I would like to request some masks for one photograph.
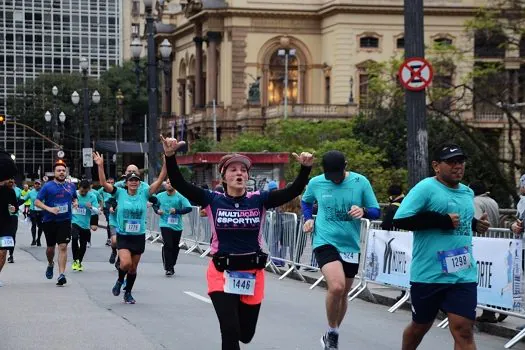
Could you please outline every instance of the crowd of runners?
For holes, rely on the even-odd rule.
[[[89,181],[81,180],[77,186],[67,181],[66,164],[58,160],[54,166],[54,179],[43,183],[37,179],[32,188],[18,189],[14,184],[16,169],[8,154],[0,153],[0,221],[8,223],[0,227],[0,272],[9,253],[9,262],[14,262],[13,252],[19,211],[31,221],[32,245],[41,246],[44,232],[48,264],[42,272],[51,280],[58,272],[56,284],[63,287],[66,283],[67,251],[70,242],[73,259],[71,270],[84,271],[83,260],[99,215],[103,214],[107,220],[107,245],[112,248],[108,261],[117,269],[115,284],[107,290],[117,297],[124,290],[124,303],[135,304],[132,294],[141,257],[145,250],[147,213],[150,206],[160,216],[159,225],[163,240],[162,259],[165,276],[174,276],[182,230],[182,216],[192,211],[191,203],[203,208],[211,226],[211,257],[207,270],[208,292],[219,321],[223,350],[240,349],[240,343],[249,343],[254,336],[264,294],[265,278],[264,269],[269,258],[262,245],[262,226],[267,210],[280,206],[300,196],[305,232],[311,233],[314,256],[327,283],[326,304],[327,328],[320,339],[323,350],[339,349],[339,329],[348,308],[348,294],[358,271],[360,250],[359,240],[361,219],[376,220],[382,215],[370,181],[365,176],[349,170],[344,154],[338,151],[327,152],[319,159],[324,173],[310,178],[315,156],[306,152],[292,155],[301,166],[297,178],[287,186],[279,190],[250,192],[246,189],[252,162],[246,155],[230,154],[223,157],[218,165],[223,192],[206,190],[187,182],[181,174],[175,155],[184,142],[160,136],[164,147],[163,168],[150,186],[143,181],[136,165],[129,165],[119,182],[106,177],[103,157],[95,151],[93,158],[98,170],[100,189],[96,192]],[[396,228],[414,231],[411,285],[412,320],[403,333],[402,350],[416,349],[432,325],[439,309],[447,314],[456,349],[475,349],[473,333],[477,301],[477,268],[472,253],[472,232],[485,233],[489,227],[486,215],[474,218],[474,192],[462,183],[467,156],[457,144],[445,144],[434,150],[432,165],[435,174],[417,184],[400,203],[391,221]],[[516,232],[524,228],[519,221],[513,227]],[[54,266],[58,246],[58,271]],[[317,210],[315,221],[313,213],[315,203]]]

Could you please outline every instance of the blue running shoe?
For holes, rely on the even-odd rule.
[[[54,264],[52,265],[48,265],[47,269],[46,267],[46,272],[45,274],[47,279],[52,279],[53,277]]]
[[[121,291],[122,284],[121,282],[117,280],[113,288],[112,287],[112,292],[114,296],[116,296],[120,295],[120,291]]]
[[[62,286],[67,283],[67,282],[66,278],[64,274],[60,274],[56,284],[58,286]]]
[[[135,300],[131,294],[131,292],[130,291],[126,291],[124,295],[124,302],[127,304],[135,304]]]

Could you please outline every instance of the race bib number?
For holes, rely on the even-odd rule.
[[[73,208],[72,213],[76,215],[84,215],[82,216],[86,215],[86,208],[84,207],[76,207],[78,208]]]
[[[256,284],[255,274],[253,273],[234,271],[225,271],[224,273],[225,279],[224,292],[232,294],[253,296],[255,292],[255,282]]]
[[[67,204],[61,204],[63,205],[58,205],[59,210],[59,214],[67,213],[69,210],[69,208]]]
[[[444,273],[453,273],[465,270],[471,267],[471,261],[470,254],[467,247],[462,247],[455,249],[446,251],[442,251],[438,252],[438,258],[440,262]]]
[[[125,231],[129,233],[136,233],[140,232],[141,225],[139,220],[127,220],[125,226]]]
[[[359,263],[359,253],[349,252],[345,252],[347,253],[340,252],[340,256],[343,261],[348,263],[357,264]]]
[[[179,217],[177,216],[170,215],[167,220],[168,224],[175,225],[177,225],[179,222]]]
[[[8,236],[4,237],[0,237],[0,247],[3,248],[14,247],[14,240],[12,237]]]

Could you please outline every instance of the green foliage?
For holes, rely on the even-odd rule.
[[[210,138],[208,138],[204,137],[197,140],[191,144],[190,154],[192,154],[200,152],[209,152],[213,150],[215,142]]]
[[[379,200],[387,200],[386,190],[393,182],[404,184],[407,178],[405,169],[396,169],[384,166],[387,162],[387,155],[378,149],[370,146],[355,138],[352,121],[324,121],[320,123],[313,123],[309,121],[293,120],[285,120],[268,127],[263,135],[252,133],[244,133],[233,139],[225,140],[217,145],[218,150],[230,152],[259,152],[263,151],[276,152],[294,152],[299,153],[305,151],[315,152],[317,160],[312,173],[312,177],[322,173],[320,162],[323,154],[330,150],[339,150],[347,155],[348,169],[362,174],[368,177],[372,184]],[[291,157],[290,163],[285,170],[285,179],[290,182],[296,177],[300,165]]]

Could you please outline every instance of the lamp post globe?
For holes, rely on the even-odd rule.
[[[51,122],[52,116],[50,112],[48,111],[46,111],[45,115],[44,115],[46,123],[47,122]]]

